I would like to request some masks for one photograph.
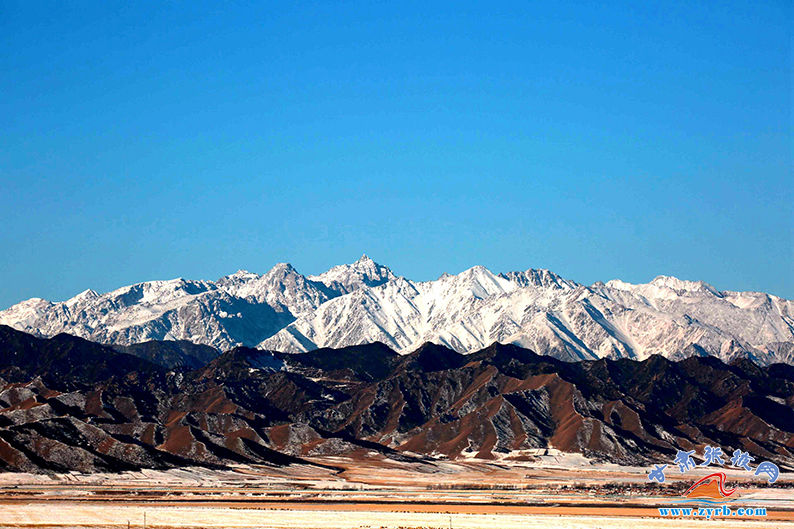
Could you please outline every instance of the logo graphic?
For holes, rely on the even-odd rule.
[[[709,519],[713,517],[752,516],[767,516],[766,507],[741,507],[734,510],[726,505],[739,499],[740,495],[736,488],[726,488],[727,477],[725,472],[719,471],[707,475],[694,482],[683,494],[681,499],[670,501],[675,506],[659,507],[659,516],[670,517],[704,517]],[[770,461],[763,461],[753,469],[749,464],[756,459],[748,453],[739,449],[734,450],[729,463],[722,458],[727,456],[721,448],[707,445],[703,449],[702,462],[698,464],[693,457],[695,450],[678,450],[671,463],[678,466],[679,473],[684,474],[691,470],[713,465],[726,468],[728,464],[735,469],[745,471],[756,477],[766,477],[767,483],[772,484],[776,482],[779,476],[779,467]],[[648,473],[648,480],[652,482],[665,483],[666,479],[665,471],[670,464],[656,464]],[[680,504],[700,504],[702,507],[685,507]]]
[[[704,477],[694,483],[683,495],[686,499],[706,503],[725,503],[735,501],[740,496],[735,488],[727,490],[725,488],[726,474],[722,472],[715,472]]]

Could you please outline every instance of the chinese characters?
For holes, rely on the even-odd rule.
[[[724,455],[721,447],[714,447],[707,445],[703,449],[702,463],[696,464],[693,458],[694,450],[678,450],[672,463],[678,466],[680,473],[699,467],[714,465],[725,466]],[[779,477],[779,468],[773,462],[765,461],[756,466],[754,476],[766,475],[768,483],[773,484]],[[749,453],[738,449],[733,452],[730,462],[731,466],[752,472],[751,462],[755,460]],[[665,470],[668,465],[655,465],[655,468],[648,472],[648,480],[665,483]]]

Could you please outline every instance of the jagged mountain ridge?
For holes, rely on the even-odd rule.
[[[727,365],[714,358],[694,358],[673,362],[658,356],[639,362],[622,359],[568,363],[512,345],[495,344],[466,356],[431,342],[404,356],[379,343],[291,354],[240,347],[227,351],[199,369],[178,372],[67,334],[44,340],[0,325],[0,469],[26,472],[109,471],[190,466],[226,467],[230,465],[306,463],[307,456],[377,453],[390,458],[421,458],[430,465],[436,457],[528,458],[532,449],[550,447],[600,460],[643,465],[672,459],[677,449],[701,449],[707,444],[721,446],[727,453],[739,447],[761,460],[773,460],[784,469],[794,466],[794,367],[780,363],[763,368],[743,358]],[[172,347],[167,342],[153,342],[148,347]]]
[[[380,284],[384,276],[393,277],[390,270],[387,274],[366,255],[347,267],[346,279],[335,276],[326,281],[310,279],[300,274],[289,263],[280,263],[264,274],[255,274],[242,270],[213,282],[179,279],[138,283],[103,294],[87,290],[64,302],[52,302],[37,298],[24,301],[0,312],[0,323],[40,336],[53,336],[63,332],[108,344],[129,345],[152,340],[185,340],[223,350],[239,345],[254,345],[274,334],[297,317],[311,312],[326,301],[344,294],[358,285]]]
[[[322,274],[306,277],[284,262],[262,275],[241,271],[214,281],[171,280],[141,283],[103,294],[86,291],[60,304],[33,298],[0,312],[0,323],[40,336],[51,336],[65,332],[108,344],[127,345],[153,340],[185,340],[223,350],[239,344],[289,352],[307,351],[321,347],[338,347],[380,341],[405,354],[425,342],[444,344],[461,353],[476,351],[494,342],[512,343],[565,360],[608,358],[644,359],[655,353],[674,359],[694,355],[712,355],[727,361],[745,355],[762,364],[777,362],[794,363],[794,302],[768,294],[751,292],[721,292],[706,283],[661,276],[646,284],[634,285],[617,280],[585,286],[543,269],[495,274],[480,265],[456,275],[445,274],[435,281],[417,282],[399,276],[365,256],[352,264],[337,266]]]
[[[672,359],[695,355],[713,355],[726,361],[743,354],[762,364],[794,361],[794,302],[762,293],[719,292],[706,283],[685,281],[662,276],[645,285],[633,285],[619,281],[583,286],[543,269],[495,275],[484,267],[475,267],[455,276],[447,275],[431,282],[414,282],[401,278],[328,301],[261,343],[260,347],[283,351],[307,351],[319,346],[334,347],[380,340],[404,354],[426,341],[444,344],[459,352],[471,352],[495,342],[516,344],[566,360],[606,358],[644,359],[655,353]]]

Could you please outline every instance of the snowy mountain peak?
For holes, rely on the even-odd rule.
[[[708,292],[714,294],[719,294],[719,292],[712,286],[702,281],[696,281],[682,280],[672,276],[668,276],[660,275],[653,279],[650,284],[659,287],[664,287],[669,288],[678,292]]]
[[[220,279],[216,284],[232,296],[265,304],[282,313],[298,316],[313,310],[337,294],[328,290],[324,285],[311,281],[301,274],[289,263],[278,263],[263,275],[251,274],[234,274]]]
[[[612,280],[606,283],[607,288],[635,293],[651,299],[675,299],[681,296],[700,296],[704,295],[722,297],[722,293],[709,284],[702,281],[696,281],[682,280],[672,276],[659,275],[649,283],[639,284],[628,283],[620,280]]]
[[[242,270],[214,281],[171,280],[137,283],[101,295],[89,289],[66,301],[54,303],[35,297],[0,312],[0,323],[41,336],[52,336],[64,332],[105,343],[129,344],[156,339],[186,340],[225,349],[241,344],[291,352],[380,341],[401,352],[410,352],[424,342],[442,344],[461,352],[472,352],[496,342],[511,343],[566,360],[609,358],[645,358],[656,353],[674,359],[693,354],[709,354],[728,360],[744,355],[762,363],[779,362],[794,363],[794,301],[756,292],[719,292],[707,283],[662,276],[640,285],[615,280],[586,287],[543,268],[496,274],[483,266],[474,266],[456,275],[445,274],[433,281],[412,281],[397,275],[365,255],[352,263],[335,266],[321,275],[305,277],[287,263],[279,263],[263,275]]]
[[[281,262],[276,264],[272,269],[268,271],[265,275],[277,275],[298,274],[297,270],[289,263],[285,262]]]
[[[257,274],[244,269],[241,269],[236,272],[230,275],[224,276],[224,278],[239,279],[253,279],[260,276]]]
[[[660,277],[647,284],[635,285],[617,280],[586,287],[542,268],[496,275],[483,266],[475,266],[455,275],[444,274],[435,281],[415,282],[401,278],[328,301],[314,312],[303,316],[260,345],[265,348],[294,352],[380,341],[405,354],[427,341],[445,345],[462,353],[478,350],[496,341],[515,344],[567,360],[595,359],[604,357],[643,359],[656,353],[674,359],[693,354],[710,354],[727,360],[742,354],[762,362],[794,362],[794,302],[759,293],[720,293],[706,283]]]
[[[308,279],[322,283],[329,288],[342,294],[346,294],[362,288],[379,286],[397,278],[390,269],[377,263],[365,254],[353,263],[335,266],[322,274],[308,277]]]
[[[364,253],[360,258],[349,266],[351,269],[362,272],[365,272],[372,275],[376,275],[382,270],[388,270],[388,268],[380,265],[373,260]],[[346,265],[342,265],[343,267]]]
[[[540,288],[548,288],[566,290],[572,290],[579,286],[576,282],[564,278],[546,269],[529,269],[522,272],[510,272],[499,275],[515,283],[520,287],[528,287],[532,286]]]
[[[458,285],[464,284],[476,298],[482,299],[492,296],[504,294],[515,289],[517,286],[507,279],[495,274],[485,267],[481,265],[477,265],[466,270],[455,276],[449,276],[443,281]]]
[[[480,265],[476,265],[465,270],[457,275],[449,276],[454,278],[468,280],[494,282],[498,282],[497,275],[484,266]]]
[[[79,303],[88,301],[99,297],[99,294],[93,290],[87,289],[82,292],[71,298],[64,303],[70,305],[74,305]]]
[[[169,280],[159,280],[143,282],[121,288],[95,298],[96,300],[109,299],[115,299],[119,306],[129,306],[144,303],[152,303],[156,304],[167,303],[186,296],[193,296],[215,288],[213,282],[189,280],[182,278],[177,278]],[[89,298],[83,301],[89,304],[93,302],[94,298]]]

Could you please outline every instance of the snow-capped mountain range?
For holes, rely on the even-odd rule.
[[[101,294],[88,290],[62,303],[33,298],[0,312],[0,323],[43,337],[65,332],[103,343],[128,344],[152,340],[188,340],[225,350],[239,344],[289,352],[300,352],[322,347],[337,347],[379,341],[404,354],[429,341],[442,344],[464,353],[479,350],[494,342],[512,343],[566,360],[596,359],[606,357],[643,359],[655,353],[674,359],[692,355],[712,355],[727,361],[744,354],[763,364],[777,362],[794,363],[794,301],[763,293],[719,291],[708,284],[661,276],[646,284],[631,284],[616,280],[584,286],[543,269],[496,274],[479,265],[456,275],[445,274],[435,281],[418,282],[397,276],[365,255],[353,264],[337,266],[322,274],[306,277],[284,262],[262,275],[241,271],[214,281],[173,280],[144,282]]]

